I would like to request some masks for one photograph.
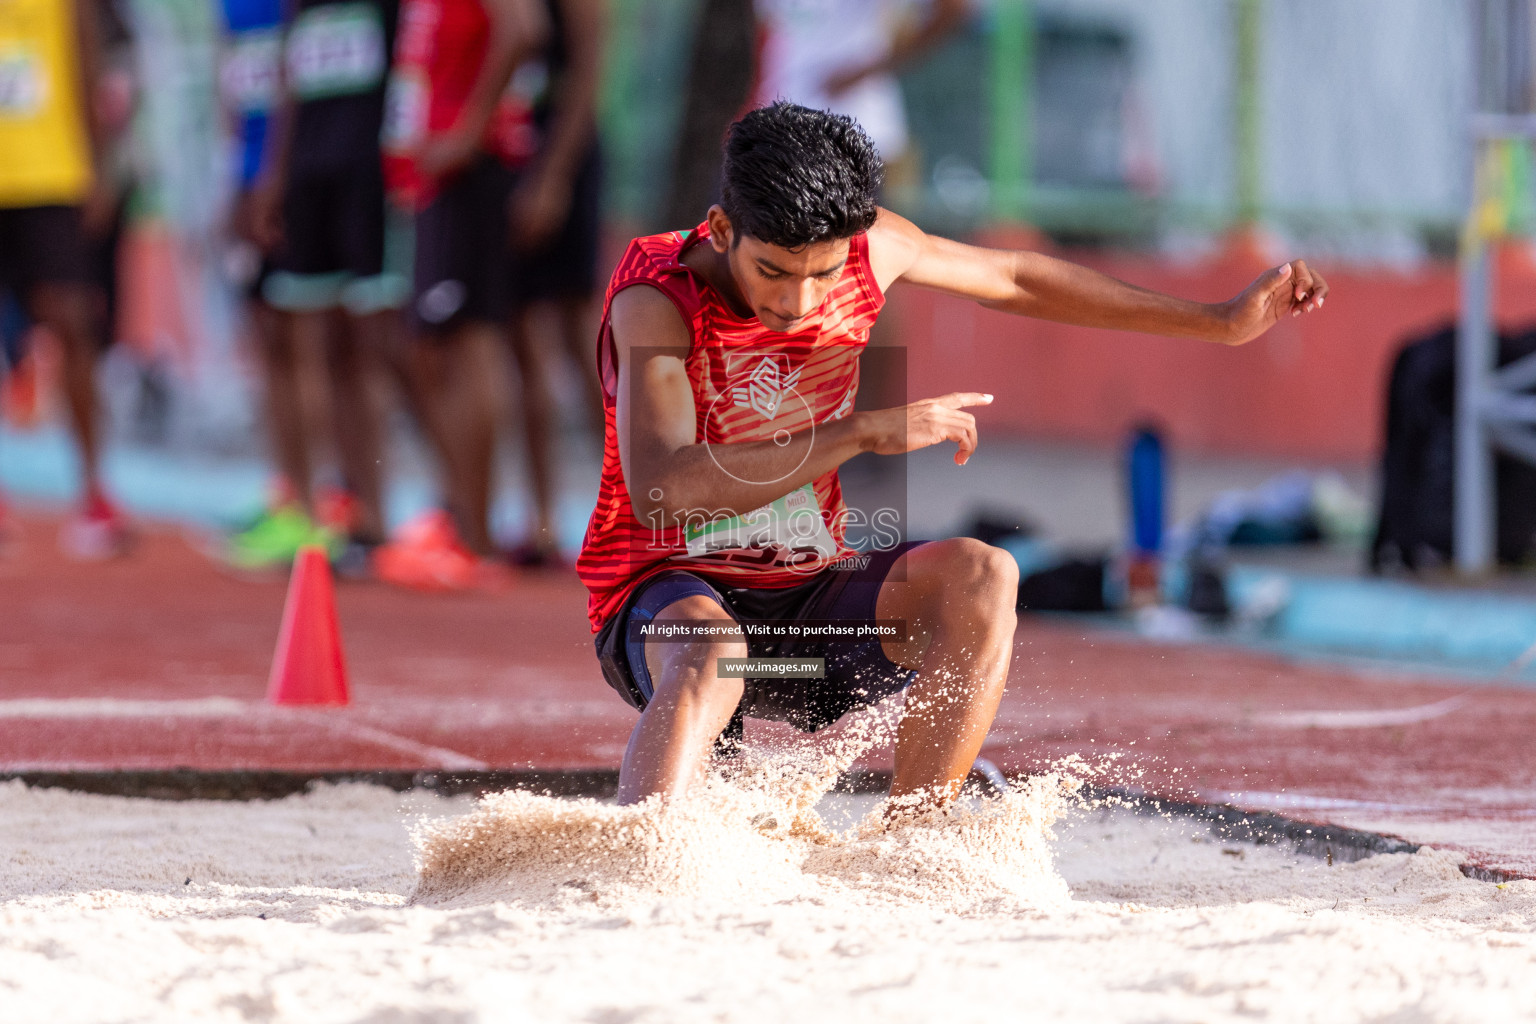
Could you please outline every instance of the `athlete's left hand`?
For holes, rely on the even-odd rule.
[[[104,239],[110,234],[117,212],[121,197],[105,172],[97,171],[91,187],[80,209],[81,226],[87,237],[96,240]]]
[[[425,177],[438,180],[448,177],[469,165],[480,152],[480,134],[465,130],[451,129],[425,141],[416,155],[418,168]]]
[[[827,97],[837,98],[875,73],[878,69],[873,65],[857,65],[831,74],[822,82],[822,90]]]
[[[1307,267],[1303,260],[1295,260],[1265,272],[1238,296],[1225,305],[1226,336],[1223,340],[1230,345],[1241,345],[1258,337],[1287,315],[1298,316],[1321,309],[1329,288],[1321,275]]]
[[[572,183],[560,175],[538,170],[526,177],[513,194],[510,205],[513,242],[523,251],[536,251],[554,238],[566,220],[572,201]]]

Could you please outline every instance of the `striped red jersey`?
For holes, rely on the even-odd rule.
[[[720,445],[783,438],[847,416],[852,411],[859,378],[859,358],[884,299],[869,263],[867,235],[853,236],[841,277],[818,309],[791,333],[771,331],[754,318],[739,317],[706,280],[681,261],[684,251],[708,240],[707,222],[689,232],[671,232],[632,240],[607,287],[597,355],[604,393],[605,421],[604,456],[600,492],[577,562],[578,574],[589,590],[589,616],[594,633],[620,608],[638,582],[661,569],[684,568],[731,586],[778,588],[801,583],[851,551],[844,542],[848,516],[835,469],[753,512],[737,516],[703,510],[638,519],[631,503],[620,461],[616,424],[617,364],[610,323],[611,301],[621,290],[637,285],[654,286],[671,300],[690,329],[691,342],[685,365],[694,396],[697,443]]]

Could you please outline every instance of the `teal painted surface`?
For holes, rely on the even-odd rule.
[[[1487,670],[1504,668],[1536,642],[1536,601],[1486,592],[1437,590],[1396,581],[1306,576],[1238,566],[1229,574],[1228,585],[1239,607],[1267,580],[1282,578],[1289,591],[1289,601],[1264,632],[1267,639],[1283,646],[1447,664],[1461,663]]]

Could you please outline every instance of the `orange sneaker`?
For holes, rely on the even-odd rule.
[[[59,538],[60,548],[67,557],[82,561],[101,561],[124,556],[131,550],[134,542],[134,535],[126,517],[115,504],[100,493],[88,496],[81,510],[61,527]]]
[[[371,557],[373,572],[381,580],[397,585],[426,591],[485,590],[503,589],[513,583],[513,574],[506,567],[491,560],[478,558],[462,544],[448,514],[439,509],[423,515],[402,527],[393,539],[375,550]]]

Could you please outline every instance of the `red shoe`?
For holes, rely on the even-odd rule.
[[[334,530],[343,537],[352,535],[356,530],[360,515],[360,503],[351,493],[340,489],[325,489],[317,496],[315,518],[319,524]]]
[[[492,561],[476,557],[460,540],[448,515],[440,510],[427,513],[402,527],[391,541],[372,552],[371,562],[374,573],[379,579],[396,585],[429,591],[482,590],[502,589],[513,584],[513,575],[507,568]]]
[[[82,561],[101,561],[124,556],[131,550],[134,542],[134,535],[125,515],[104,495],[96,494],[88,497],[82,509],[62,526],[59,537],[60,548],[67,557]]]

